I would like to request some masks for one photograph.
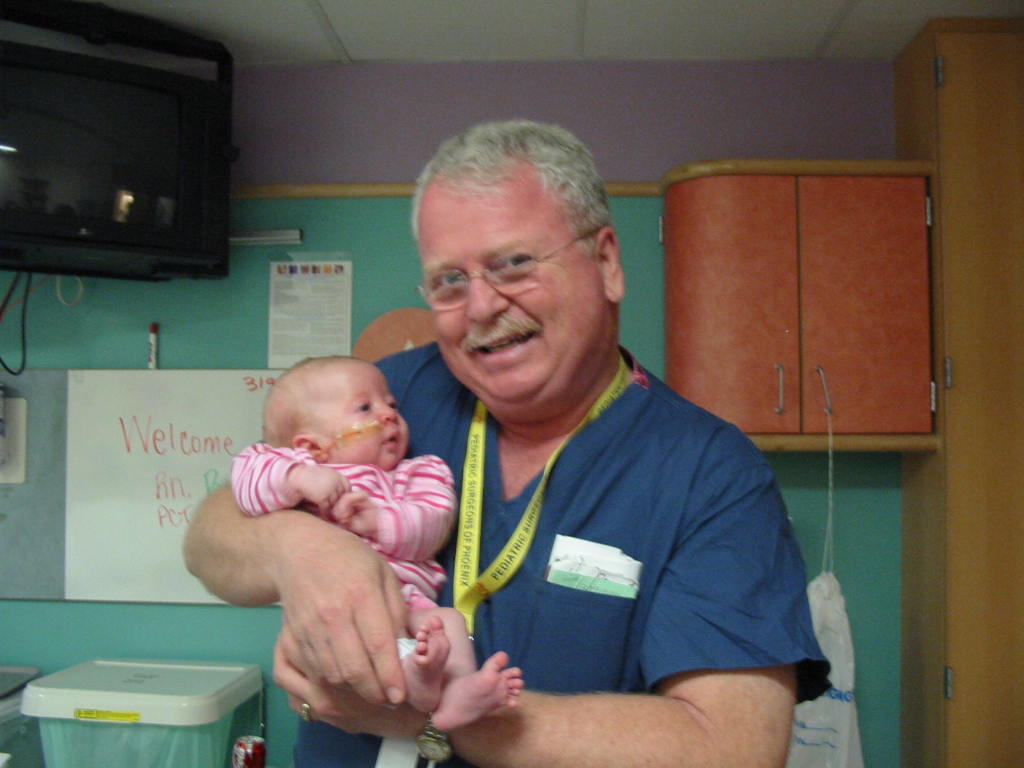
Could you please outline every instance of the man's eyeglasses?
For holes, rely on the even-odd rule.
[[[484,268],[467,272],[458,268],[442,269],[427,273],[419,286],[419,290],[429,305],[435,309],[451,309],[461,305],[468,300],[471,277],[480,276],[491,286],[504,295],[516,294],[537,286],[536,271],[538,265],[578,242],[594,235],[602,227],[596,227],[541,256],[536,257],[526,253],[496,256]]]

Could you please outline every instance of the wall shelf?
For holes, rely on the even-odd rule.
[[[906,434],[878,435],[844,435],[833,435],[833,443],[835,451],[862,452],[929,452],[938,450],[941,446],[941,438],[936,435]],[[748,436],[762,452],[819,452],[828,450],[828,435],[801,435],[753,434]]]

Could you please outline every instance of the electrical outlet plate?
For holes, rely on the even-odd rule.
[[[6,461],[0,465],[0,484],[23,484],[26,479],[26,468],[27,400],[23,398],[4,398],[4,418],[6,437]]]

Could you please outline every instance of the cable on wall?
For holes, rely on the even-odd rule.
[[[26,273],[18,271],[15,275],[0,305],[0,323],[2,323],[10,304],[13,295],[24,273],[25,279],[25,283],[21,300],[21,328],[20,332],[21,350],[21,364],[16,368],[10,367],[1,355],[0,364],[7,373],[15,376],[20,374],[25,370],[27,359],[27,338],[26,327],[28,298],[31,292],[32,272]]]

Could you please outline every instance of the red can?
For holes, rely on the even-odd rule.
[[[231,768],[265,768],[266,754],[265,740],[259,736],[248,735],[238,737],[233,748]]]

